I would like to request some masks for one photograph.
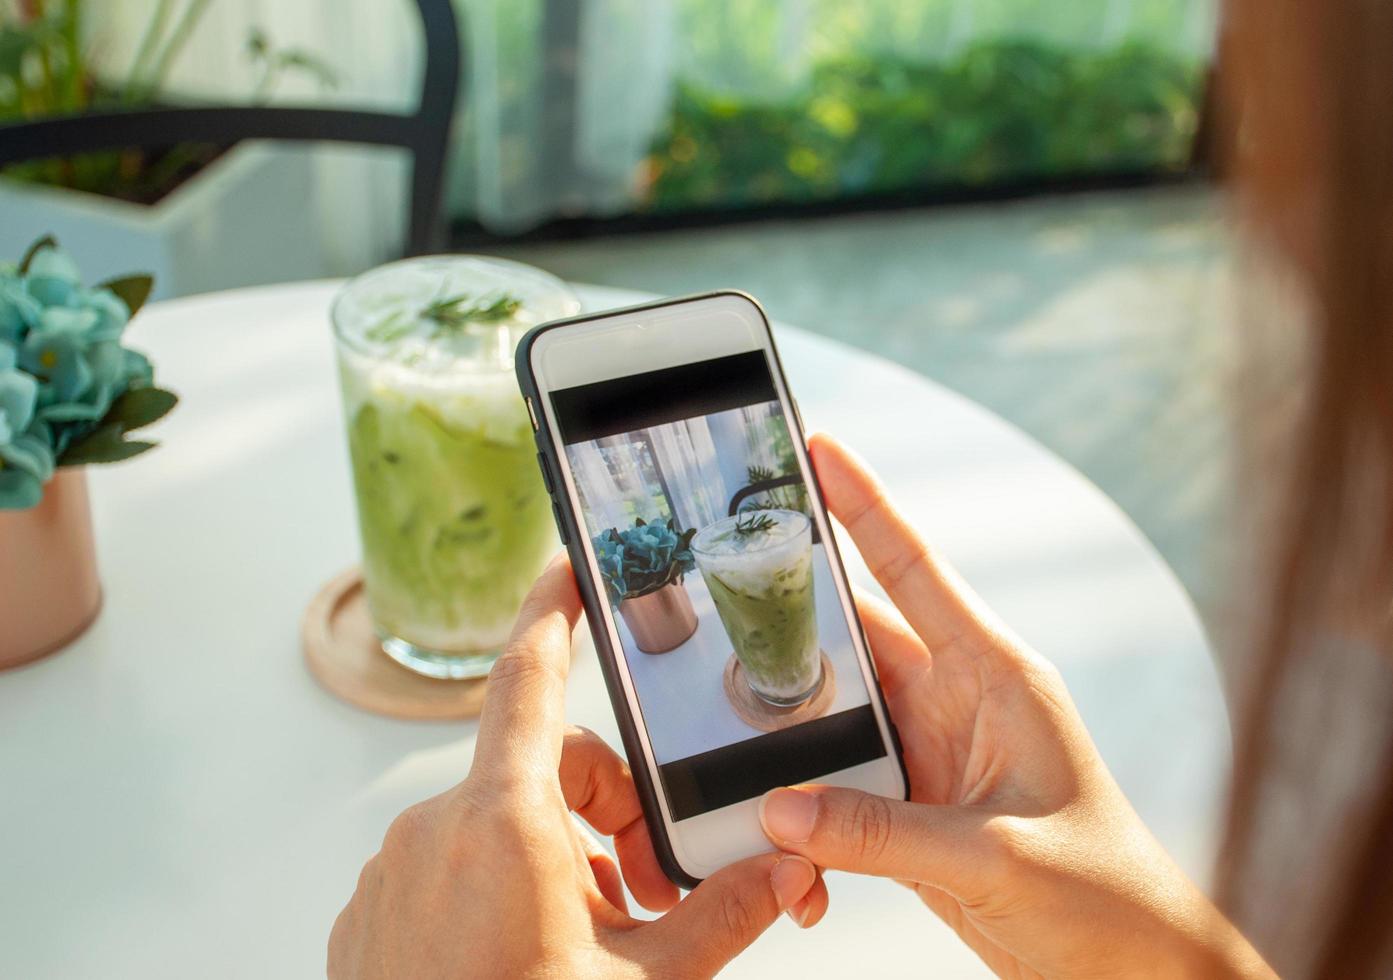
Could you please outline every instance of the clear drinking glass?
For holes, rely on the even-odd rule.
[[[802,703],[817,690],[823,677],[814,599],[810,518],[795,511],[771,509],[746,512],[719,520],[697,532],[690,547],[752,692],[773,705],[786,706]]]
[[[366,597],[385,652],[410,669],[441,679],[486,675],[509,633],[527,589],[558,545],[547,493],[540,478],[529,419],[515,380],[513,357],[518,338],[532,324],[577,313],[580,304],[571,290],[557,278],[515,262],[464,256],[411,259],[379,267],[349,282],[336,298],[332,311],[361,536]]]

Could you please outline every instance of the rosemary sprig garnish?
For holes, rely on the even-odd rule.
[[[765,533],[773,529],[777,522],[766,514],[759,514],[738,518],[734,529],[737,534],[746,537],[759,533]]]
[[[446,329],[456,329],[472,324],[496,323],[512,318],[521,306],[520,300],[508,294],[500,294],[492,300],[481,298],[476,300],[467,294],[460,295],[433,303],[422,311],[422,317],[433,321]]]
[[[492,298],[486,297],[475,298],[467,294],[460,294],[453,297],[433,302],[420,311],[418,319],[431,323],[432,327],[425,339],[435,340],[444,332],[459,331],[471,325],[497,324],[512,318],[522,306],[521,300],[503,292]],[[374,343],[394,343],[412,333],[415,321],[408,318],[391,320],[377,325],[366,331],[367,338]]]

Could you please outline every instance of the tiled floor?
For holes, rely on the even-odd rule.
[[[571,279],[673,294],[722,287],[740,287],[760,298],[772,316],[874,351],[955,388],[1013,421],[1074,464],[1122,506],[1159,548],[1212,624],[1219,609],[1217,564],[1225,523],[1221,516],[1228,485],[1228,418],[1224,401],[1229,358],[1225,284],[1229,252],[1217,195],[1205,188],[1183,187],[1034,200],[996,205],[856,215],[508,248],[501,252]]]

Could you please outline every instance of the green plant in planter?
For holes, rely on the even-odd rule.
[[[119,461],[154,448],[154,442],[128,439],[128,434],[165,416],[177,403],[176,395],[153,386],[153,368],[145,356],[121,344],[120,338],[131,317],[148,299],[153,283],[149,276],[131,276],[84,288],[73,260],[49,236],[34,244],[18,265],[0,264],[0,509],[25,509],[38,504],[55,467]]]
[[[85,45],[87,16],[96,5],[89,0],[22,0],[14,7],[0,0],[0,124],[101,110],[156,105],[164,101],[168,75],[208,11],[212,0],[157,0],[134,57],[123,79],[97,65],[96,45]],[[224,146],[187,143],[151,153],[137,148],[26,162],[3,169],[6,177],[81,190],[142,203],[154,202],[223,152]],[[301,49],[276,47],[262,29],[252,27],[244,49],[258,76],[252,95],[255,103],[268,101],[282,77],[293,72],[315,78],[325,89],[337,86],[337,75],[322,59]]]
[[[745,504],[744,509],[750,510],[769,509],[780,509],[798,511],[806,514],[810,514],[805,487],[801,483],[768,489],[755,496],[754,500]],[[747,479],[751,485],[772,481],[787,475],[759,465],[747,466]]]
[[[612,604],[652,593],[671,584],[680,583],[685,574],[693,570],[695,563],[690,547],[696,528],[680,531],[672,518],[666,524],[647,523],[639,517],[633,527],[622,530],[611,528],[596,536],[593,543],[602,577]]]

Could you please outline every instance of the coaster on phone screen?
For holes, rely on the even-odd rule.
[[[754,693],[747,681],[744,670],[733,652],[724,668],[724,691],[739,719],[762,732],[774,732],[820,717],[829,709],[836,696],[835,678],[832,664],[824,651],[821,655],[822,679],[819,687],[810,697],[800,704],[788,707],[778,707],[767,702]]]
[[[303,654],[309,670],[323,687],[343,700],[359,708],[388,717],[422,720],[457,720],[478,717],[484,701],[486,680],[443,680],[426,677],[401,666],[384,653],[367,607],[361,570],[355,567],[327,582],[309,604],[302,623]]]

